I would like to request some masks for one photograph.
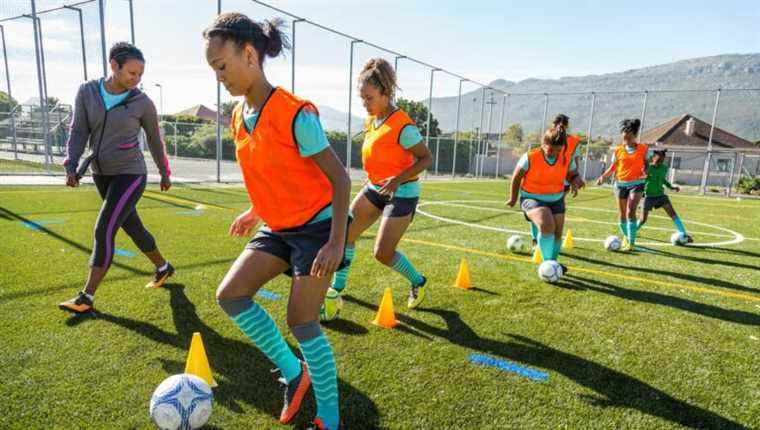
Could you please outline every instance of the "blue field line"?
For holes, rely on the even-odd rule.
[[[256,294],[256,297],[258,297],[270,300],[279,300],[281,296],[278,294],[264,289],[260,289]]]
[[[128,250],[124,249],[116,248],[114,253],[118,256],[127,257],[132,258],[130,257],[135,257],[137,254],[135,252]]]
[[[514,373],[538,381],[547,381],[549,376],[547,373],[521,366],[515,363],[505,360],[496,359],[485,355],[477,354],[470,354],[469,359],[472,363],[486,366],[495,367],[503,371]]]
[[[63,220],[41,220],[37,221],[20,221],[25,227],[33,230],[38,231],[42,230],[44,226],[49,225],[58,224],[62,224],[66,222]]]

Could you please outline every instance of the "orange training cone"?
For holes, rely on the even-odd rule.
[[[462,258],[460,263],[459,270],[455,283],[455,287],[466,290],[472,288],[469,270],[468,265],[466,259]]]
[[[572,230],[570,229],[569,228],[562,244],[562,249],[573,249],[574,244],[573,243],[573,237]]]
[[[387,287],[384,292],[376,317],[372,322],[375,325],[386,328],[392,328],[396,326],[397,322],[393,308],[391,288]]]
[[[212,387],[217,387],[217,384],[213,377],[202,340],[200,332],[195,332],[193,335],[187,360],[185,369],[185,373],[196,375],[207,382]]]
[[[540,248],[539,246],[536,246],[534,252],[532,259],[532,260],[535,264],[539,264],[543,261],[543,257],[541,253]]]

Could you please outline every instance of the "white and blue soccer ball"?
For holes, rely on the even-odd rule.
[[[680,232],[676,232],[671,235],[670,240],[671,244],[675,246],[681,246],[686,244],[687,240],[686,235]]]
[[[604,248],[608,251],[613,251],[611,252],[619,251],[622,245],[621,239],[615,235],[611,235],[606,238],[604,242]]]
[[[150,404],[150,416],[154,423],[162,430],[189,430],[201,428],[208,420],[212,412],[213,394],[210,386],[202,379],[192,374],[179,374],[168,377],[157,387],[152,396]]]
[[[507,242],[507,247],[509,251],[514,252],[520,252],[524,250],[525,246],[525,242],[522,237],[523,236],[517,235],[512,235]]]
[[[325,296],[323,305],[320,310],[320,320],[324,322],[331,321],[337,319],[343,307],[343,300],[339,292],[330,287]]]
[[[548,260],[543,262],[539,265],[538,272],[539,278],[545,282],[551,283],[555,283],[559,281],[563,274],[563,270],[560,264],[552,260]]]

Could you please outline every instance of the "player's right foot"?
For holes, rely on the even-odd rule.
[[[303,399],[308,392],[311,386],[311,381],[308,369],[305,363],[301,361],[301,374],[293,380],[288,383],[284,378],[279,379],[284,386],[284,403],[279,420],[281,424],[287,424],[296,416],[300,409]]]
[[[144,287],[146,288],[158,288],[164,285],[167,279],[173,275],[175,271],[174,267],[168,262],[166,264],[166,268],[162,270],[160,269],[156,269],[153,280]]]
[[[407,307],[410,309],[415,309],[424,301],[425,297],[425,287],[427,280],[423,275],[422,277],[422,282],[418,285],[412,285],[409,295],[407,303]]]
[[[692,236],[688,234],[686,234],[685,237],[685,242],[686,244],[690,244],[694,242],[694,240]]]
[[[85,313],[91,311],[93,308],[93,301],[89,298],[87,296],[84,291],[80,291],[77,296],[67,301],[63,302],[58,305],[60,309],[77,313]]]

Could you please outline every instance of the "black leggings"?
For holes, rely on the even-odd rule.
[[[90,266],[95,267],[108,267],[112,264],[115,248],[114,239],[119,228],[123,228],[138,248],[144,253],[156,250],[155,239],[144,227],[137,213],[136,206],[146,186],[147,180],[146,175],[128,175],[93,175],[94,181],[103,200],[103,204],[101,208],[94,232],[94,243]]]

